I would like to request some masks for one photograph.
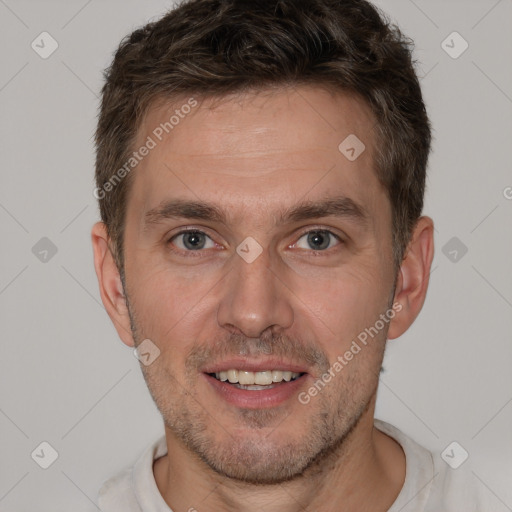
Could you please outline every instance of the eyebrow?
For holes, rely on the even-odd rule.
[[[275,219],[275,225],[277,225],[330,216],[352,220],[362,225],[368,224],[369,218],[369,213],[364,207],[350,198],[343,196],[339,196],[313,201],[303,201],[287,209],[277,212]],[[206,202],[178,199],[163,201],[159,206],[148,211],[144,215],[144,226],[146,230],[153,224],[157,224],[169,219],[189,219],[209,221],[226,225],[227,217],[222,208],[215,204]]]

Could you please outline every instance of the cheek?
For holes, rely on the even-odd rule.
[[[127,276],[129,276],[129,295],[132,308],[136,315],[137,324],[145,330],[141,334],[155,342],[163,350],[174,346],[185,347],[187,343],[184,332],[190,339],[194,338],[196,321],[194,321],[200,313],[207,293],[213,285],[204,279],[196,278],[188,278],[178,274],[161,265],[152,265],[148,259],[144,264],[134,265],[129,270],[127,266]],[[181,340],[177,344],[176,339]]]
[[[336,345],[350,340],[366,327],[373,324],[386,307],[389,290],[383,279],[376,270],[376,263],[370,270],[363,267],[358,269],[346,267],[331,270],[328,275],[318,276],[313,280],[296,279],[294,283],[290,286],[301,300],[297,302],[303,308],[303,313],[313,322],[318,325],[319,332],[325,332]]]

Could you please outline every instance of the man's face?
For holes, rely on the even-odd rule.
[[[180,446],[194,453],[220,474],[257,483],[277,482],[302,473],[322,451],[334,447],[367,412],[375,395],[387,331],[387,324],[343,366],[306,404],[305,394],[350,348],[353,340],[389,309],[395,277],[392,259],[390,202],[374,170],[374,120],[367,105],[347,95],[332,96],[321,89],[304,88],[225,99],[213,106],[210,99],[190,110],[161,142],[152,133],[181,103],[151,109],[139,132],[137,148],[150,136],[158,143],[136,168],[128,202],[125,233],[125,276],[135,344],[149,338],[161,350],[158,359],[142,369],[151,393],[164,419],[168,435]],[[248,390],[210,375],[231,369],[266,371],[292,371],[302,375],[295,380]],[[225,218],[217,219],[211,212],[194,218],[178,217],[169,203],[176,200],[214,205]],[[352,133],[367,147],[354,161],[337,148]],[[297,206],[337,200],[340,207],[325,214],[303,209],[301,215],[286,215]],[[260,373],[261,383],[273,373]]]

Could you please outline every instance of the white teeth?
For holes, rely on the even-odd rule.
[[[283,378],[283,372],[279,370],[273,370],[272,373],[272,381],[275,382],[281,382]]]
[[[261,385],[267,385],[272,384],[273,381],[272,376],[272,372],[268,371],[262,371],[260,372],[255,372],[254,375],[254,384]]]
[[[221,381],[228,381],[233,384],[240,383],[238,384],[247,386],[254,385],[265,386],[284,381],[288,382],[300,376],[300,373],[288,371],[274,370],[261,371],[255,372],[242,370],[231,369],[215,373],[216,378]]]
[[[251,385],[255,384],[254,376],[254,372],[244,371],[238,371],[238,383],[242,385]]]

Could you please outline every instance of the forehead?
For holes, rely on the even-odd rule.
[[[274,202],[282,209],[283,203],[292,205],[298,201],[320,197],[345,195],[359,203],[367,203],[371,207],[384,192],[374,172],[374,118],[368,105],[355,95],[333,94],[323,89],[302,86],[294,88],[271,90],[207,99],[184,96],[176,101],[155,103],[148,111],[139,129],[137,148],[151,139],[153,147],[140,162],[134,172],[130,205],[142,214],[169,198],[191,199],[218,203],[245,211],[265,213]]]

